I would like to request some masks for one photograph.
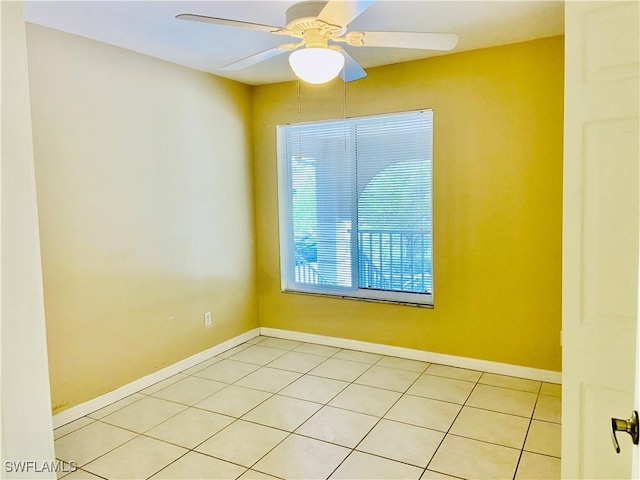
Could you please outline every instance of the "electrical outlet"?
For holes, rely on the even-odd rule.
[[[208,328],[212,326],[212,322],[211,313],[212,312],[208,311],[204,313],[204,323],[206,328]]]

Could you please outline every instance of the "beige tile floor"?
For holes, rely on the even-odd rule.
[[[560,386],[552,384],[350,350],[267,337],[259,337],[55,430],[56,458],[77,464],[81,469],[60,478],[153,479],[317,479],[560,479]]]

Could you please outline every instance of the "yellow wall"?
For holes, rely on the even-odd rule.
[[[95,397],[258,326],[255,265],[255,235],[251,157],[251,87],[178,66],[115,47],[30,24],[27,33],[37,188],[43,263],[45,303],[53,409],[54,413]],[[203,312],[212,310],[214,328],[204,329]]]
[[[356,116],[425,108],[434,109],[434,241],[435,309],[428,309],[280,292],[275,125],[297,121],[296,83],[287,83],[261,86],[254,89],[254,152],[259,286],[258,299],[261,326],[367,341],[545,369],[560,371],[562,176],[563,100],[563,36],[371,69],[367,78],[347,85],[346,116]],[[342,87],[339,81],[324,87],[303,86],[301,98],[302,121],[343,117]]]

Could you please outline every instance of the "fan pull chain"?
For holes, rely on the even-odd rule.
[[[347,133],[348,133],[346,121],[346,78],[342,81],[343,87],[343,115],[344,137],[344,147],[345,151],[348,151],[348,144]]]
[[[301,135],[300,131],[301,115],[301,107],[300,84],[300,78],[297,81],[297,104],[298,126],[298,151],[299,149],[298,157],[301,161],[303,158],[301,143]]]
[[[342,85],[343,83],[343,120],[347,121],[346,120],[346,80],[343,80]]]
[[[301,121],[301,107],[300,88],[300,81],[298,78],[297,83],[297,107],[298,123],[302,122]]]

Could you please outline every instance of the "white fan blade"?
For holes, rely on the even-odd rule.
[[[176,19],[216,24],[235,27],[247,28],[273,33],[274,33],[282,28],[271,26],[235,20],[191,14],[184,13],[186,14],[180,14],[175,17]]]
[[[372,47],[386,47],[416,49],[439,50],[446,51],[451,50],[456,47],[459,39],[458,35],[454,34],[429,33],[409,32],[361,32],[364,34],[363,39],[363,46]]]
[[[340,52],[345,58],[345,64],[342,71],[340,72],[340,76],[344,82],[348,82],[357,80],[363,78],[368,75],[366,72],[345,49],[339,47],[337,48]]]
[[[350,1],[340,0],[330,0],[317,17],[321,21],[333,25],[341,27],[346,27],[356,18],[371,6],[376,0],[354,0]]]
[[[240,60],[227,65],[221,67],[221,70],[233,71],[242,69],[263,61],[284,53],[291,50],[282,49],[277,47],[255,54]]]

